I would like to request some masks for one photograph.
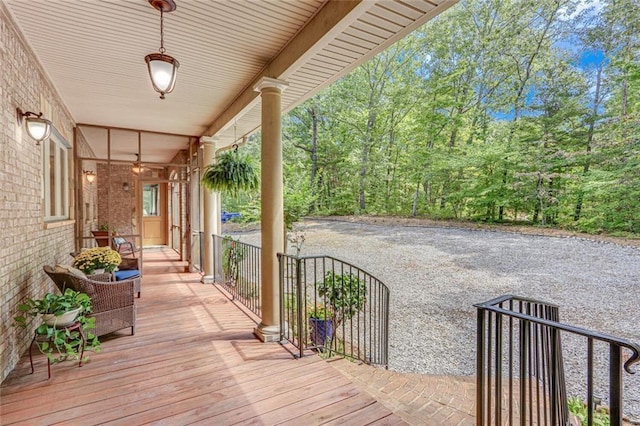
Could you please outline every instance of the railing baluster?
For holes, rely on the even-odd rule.
[[[485,317],[486,311],[481,308],[477,308],[477,365],[476,370],[477,374],[476,381],[476,425],[480,426],[484,425],[485,413],[485,394],[484,390],[485,378]]]
[[[491,351],[493,339],[493,312],[489,311],[487,318],[487,340],[489,343],[486,349],[487,353],[486,357],[487,363],[487,375],[485,379],[487,382],[487,412],[492,413],[493,401],[493,395],[491,391],[492,383],[491,385],[491,380],[493,376],[492,372],[491,363],[492,360]],[[487,423],[491,423],[491,417],[487,418]]]
[[[622,425],[622,364],[621,347],[611,341],[610,346],[610,369],[609,373],[610,389],[609,401],[610,411],[610,424],[615,426]]]
[[[521,320],[520,335],[520,413],[520,426],[527,426],[527,363],[529,340],[529,320]]]
[[[495,361],[496,378],[495,391],[496,420],[494,425],[501,426],[502,424],[502,314],[496,314],[495,317],[496,330],[495,335],[496,342]]]
[[[296,257],[295,262],[296,281],[295,284],[296,302],[298,314],[297,320],[298,330],[298,339],[302,340],[305,318],[306,306],[303,297],[303,288],[302,271],[301,269],[303,264],[301,259],[297,258]],[[299,355],[301,359],[304,354],[304,344],[301,342],[299,346]]]
[[[514,377],[513,373],[514,363],[514,337],[513,330],[514,320],[512,316],[509,316],[509,401],[513,401],[513,381]],[[512,426],[513,424],[513,404],[509,403],[509,425]],[[514,311],[513,299],[509,299],[509,311]]]
[[[594,369],[593,362],[594,350],[593,345],[594,343],[592,338],[588,338],[587,345],[587,426],[593,426],[594,418],[594,411],[593,413],[594,405],[593,382],[593,377]]]

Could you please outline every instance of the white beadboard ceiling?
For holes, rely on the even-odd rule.
[[[283,112],[291,109],[372,56],[457,2],[453,0],[275,0],[176,0],[177,10],[164,16],[166,52],[180,61],[180,67],[174,91],[161,101],[149,82],[144,56],[159,50],[159,13],[145,0],[0,0],[4,3],[77,123],[127,128],[194,136],[214,136],[218,146],[226,146],[257,130],[260,125],[260,101],[252,86],[263,76],[286,80],[289,84],[282,97]],[[163,138],[149,137],[142,141],[142,152],[147,161],[167,162],[178,149],[185,148],[185,138]],[[99,157],[103,151],[104,138],[91,136],[101,132],[87,131],[85,135]],[[127,142],[111,141],[122,148],[116,159],[129,160],[135,151],[127,152]]]

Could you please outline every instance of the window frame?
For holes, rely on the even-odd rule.
[[[68,220],[70,217],[70,200],[69,189],[70,163],[69,159],[71,146],[67,140],[53,127],[49,138],[41,143],[42,147],[42,199],[45,222],[54,222]],[[52,145],[54,146],[53,167],[54,169],[52,174],[51,167],[51,151]],[[52,203],[54,206],[54,214],[52,214]],[[52,200],[52,184],[54,192]]]

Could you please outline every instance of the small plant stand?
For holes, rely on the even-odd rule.
[[[82,326],[80,322],[74,322],[74,323],[64,327],[59,327],[71,332],[72,331],[77,331],[80,335],[82,342],[81,352],[80,354],[78,367],[82,367],[82,362],[84,351],[86,344],[86,339],[82,330]],[[34,367],[32,355],[32,349],[34,343],[38,337],[37,331],[36,331],[30,345],[29,350],[29,354],[31,370],[31,374],[35,373],[34,372]],[[47,355],[48,379],[52,378],[51,377],[51,361]]]

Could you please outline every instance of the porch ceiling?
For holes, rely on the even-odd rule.
[[[144,0],[96,0],[74,1],[50,0],[0,0],[5,3],[76,122],[197,136],[216,136],[220,146],[227,146],[258,129],[260,125],[260,101],[252,86],[263,76],[287,80],[290,85],[283,95],[283,110],[288,110],[307,99],[358,65],[455,3],[458,0],[377,0],[353,1],[313,0],[251,1],[247,0],[221,1],[176,0],[177,11],[165,15],[165,46],[168,53],[181,62],[175,90],[163,100],[152,90],[143,57],[159,49],[159,13]],[[154,151],[150,142],[142,149],[150,154]]]

